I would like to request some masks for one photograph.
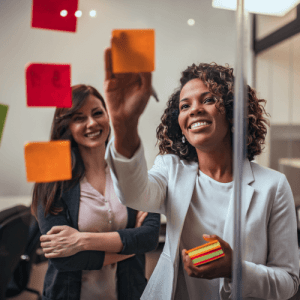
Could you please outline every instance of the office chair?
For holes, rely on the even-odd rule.
[[[29,228],[32,218],[30,211],[30,208],[23,205],[20,205],[4,210],[0,212],[0,281],[0,300],[6,300],[6,292],[7,286],[11,278],[14,271],[18,265],[25,250],[28,240],[28,234]]]

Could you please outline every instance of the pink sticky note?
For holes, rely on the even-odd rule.
[[[34,28],[50,29],[55,30],[74,32],[76,31],[76,25],[77,19],[75,13],[78,8],[78,0],[33,0],[32,5],[32,19],[31,26]]]
[[[26,76],[27,98],[27,106],[41,106],[64,107],[72,107],[71,80],[71,65],[66,65],[33,63],[26,66]]]

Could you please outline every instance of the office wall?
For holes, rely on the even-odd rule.
[[[49,137],[50,126],[54,110],[53,108],[26,108],[24,69],[27,62],[72,63],[72,84],[83,83],[94,85],[102,94],[103,72],[103,49],[109,45],[111,30],[117,28],[154,28],[156,32],[156,69],[153,75],[153,84],[161,101],[157,104],[152,97],[139,125],[139,131],[146,150],[146,156],[148,167],[152,165],[158,150],[155,146],[156,141],[155,130],[158,125],[168,97],[178,85],[180,73],[184,68],[194,62],[216,62],[222,64],[228,63],[233,67],[235,52],[235,12],[215,9],[211,8],[211,0],[196,1],[192,0],[181,1],[175,0],[80,0],[79,7],[84,13],[78,21],[76,33],[71,33],[34,29],[30,29],[31,0],[0,0],[0,103],[6,104],[10,106],[0,149],[0,196],[19,195],[30,195],[33,184],[26,182],[23,153],[24,145],[27,141],[47,141]],[[94,8],[97,12],[97,18],[91,18],[87,13]],[[191,18],[195,19],[195,26],[188,26],[186,21]]]
[[[289,126],[300,125],[300,101],[299,96],[300,88],[299,84],[300,76],[300,33],[260,53],[256,58],[256,86],[259,97],[267,100],[266,111],[270,114],[269,118],[271,125],[280,126],[291,125]],[[296,15],[296,8],[283,17],[258,16],[258,25],[257,32],[258,38],[264,37],[267,33],[271,33],[295,19]],[[268,167],[274,167],[274,164],[271,164],[270,159],[272,155],[271,151],[276,151],[276,147],[270,148],[270,134],[267,134],[265,152],[256,159],[261,164]],[[283,144],[292,140],[287,136],[287,141],[282,141]]]

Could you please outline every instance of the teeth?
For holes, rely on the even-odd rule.
[[[196,122],[198,123],[194,123],[191,125],[191,129],[194,128],[202,126],[209,125],[209,123],[207,122]]]
[[[87,133],[87,137],[93,137],[99,135],[100,135],[100,130],[99,132],[88,134]]]

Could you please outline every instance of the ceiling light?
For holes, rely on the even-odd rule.
[[[300,0],[283,0],[285,1],[279,0],[245,0],[245,10],[251,12],[251,13],[264,14],[270,15],[283,16],[296,6],[296,5],[300,3]],[[212,7],[232,10],[236,10],[237,0],[213,0]]]
[[[62,17],[66,17],[68,13],[68,11],[66,10],[62,10],[60,13],[60,14]]]
[[[195,20],[193,19],[189,19],[187,22],[189,26],[193,26],[195,24]]]
[[[95,10],[91,10],[89,14],[90,14],[91,17],[96,17],[96,11]]]
[[[82,11],[78,10],[75,12],[75,16],[79,18],[80,17],[82,16]]]

